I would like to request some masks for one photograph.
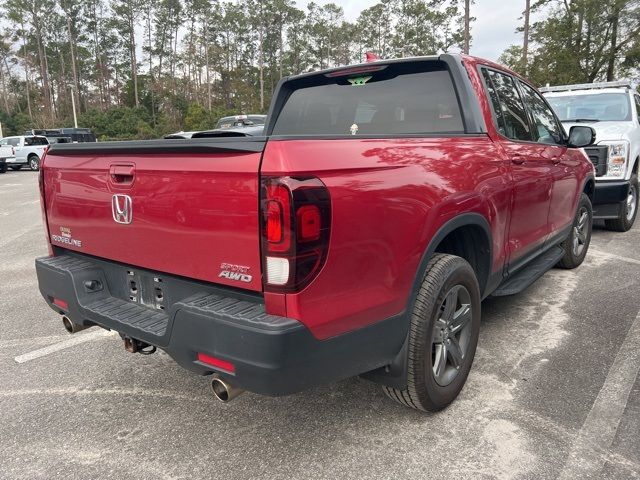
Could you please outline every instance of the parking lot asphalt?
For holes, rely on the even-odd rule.
[[[127,354],[119,337],[94,328],[69,337],[57,314],[49,309],[38,293],[33,259],[47,253],[38,197],[37,173],[21,171],[0,176],[0,479],[156,479],[222,478],[227,479],[497,478],[640,479],[640,225],[623,235],[596,228],[586,262],[574,271],[552,270],[521,295],[485,300],[478,352],[467,384],[457,401],[439,414],[423,414],[405,408],[387,399],[378,385],[355,378],[277,399],[247,393],[228,404],[221,404],[211,396],[208,379],[185,372],[164,353],[148,356]]]

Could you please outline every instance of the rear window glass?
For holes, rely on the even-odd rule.
[[[383,70],[367,73],[331,78],[321,75],[296,81],[291,85],[295,89],[286,101],[274,125],[273,135],[361,135],[463,133],[464,129],[459,105],[451,77],[444,63],[437,61],[387,65]]]
[[[48,145],[48,142],[46,138],[42,137],[25,137],[25,145],[33,146],[44,145]]]

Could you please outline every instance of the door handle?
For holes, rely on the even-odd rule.
[[[111,165],[109,171],[111,180],[116,184],[120,184],[127,185],[133,183],[135,175],[135,165]]]
[[[517,165],[521,165],[525,163],[526,162],[525,158],[519,155],[514,155],[511,160],[512,163]]]

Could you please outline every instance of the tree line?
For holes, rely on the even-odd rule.
[[[522,45],[513,45],[507,48],[500,58],[500,62],[523,74],[539,85],[552,84],[590,83],[596,81],[612,81],[624,77],[638,77],[640,64],[640,0],[526,0],[522,29],[524,40]],[[529,24],[530,13],[543,13],[542,20]]]
[[[174,131],[211,128],[219,116],[241,113],[266,113],[274,87],[282,76],[362,61],[367,50],[386,58],[472,50],[473,10],[481,15],[482,0],[382,0],[361,12],[356,21],[346,21],[342,8],[333,3],[322,5],[311,2],[303,10],[290,0],[6,0],[0,10],[10,24],[0,36],[0,120],[6,133],[19,133],[29,128],[48,128],[72,125],[72,104],[76,105],[79,126],[92,128],[101,139],[152,138]],[[590,81],[632,72],[640,57],[638,0],[523,0],[523,44],[509,47],[501,57],[502,62],[542,83]],[[530,14],[545,10],[543,19],[529,24]]]
[[[76,103],[79,113],[78,124],[93,128],[99,136],[106,138],[149,138],[180,129],[210,128],[218,117],[227,114],[266,112],[274,86],[283,76],[362,60],[365,50],[373,50],[386,57],[419,54],[460,48],[463,39],[461,13],[465,6],[458,0],[385,0],[363,11],[355,22],[346,21],[342,8],[332,3],[324,5],[309,3],[304,10],[296,7],[294,0],[257,0],[235,1],[213,0],[6,0],[3,12],[12,24],[0,41],[0,86],[3,92],[3,122],[10,130],[19,131],[25,127],[51,127],[71,123],[72,101]]]

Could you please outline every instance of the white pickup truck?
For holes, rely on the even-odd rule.
[[[623,81],[546,87],[540,89],[564,125],[566,130],[576,124],[592,126],[596,133],[595,145],[584,149],[596,167],[596,183],[593,204],[595,218],[604,219],[607,228],[617,231],[627,231],[633,226],[638,210],[638,168],[640,161],[640,95],[631,83]]]
[[[47,137],[31,135],[32,136],[13,136],[0,139],[0,158],[5,158],[6,166],[14,170],[19,170],[22,166],[27,165],[31,170],[38,171],[41,159],[49,144]]]
[[[2,140],[0,140],[0,174],[6,172],[7,168],[7,160],[12,159],[15,155],[14,150],[11,146],[1,143]]]

